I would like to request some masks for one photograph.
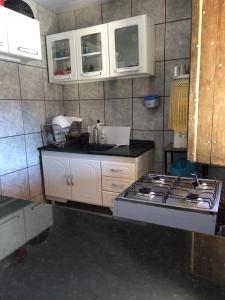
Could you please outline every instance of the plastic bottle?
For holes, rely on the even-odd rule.
[[[106,144],[106,139],[104,131],[102,131],[100,139],[100,143],[102,144]]]
[[[99,128],[98,130],[99,125],[98,125],[100,122],[100,120],[97,120],[97,124],[96,125],[93,129],[93,140],[94,144],[98,144],[99,134]]]

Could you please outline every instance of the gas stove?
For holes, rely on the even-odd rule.
[[[163,225],[205,233],[214,234],[215,232],[216,221],[222,185],[221,181],[206,179],[191,178],[171,176],[151,174],[147,174],[136,181],[115,199],[113,212],[115,216],[125,217],[147,222]]]

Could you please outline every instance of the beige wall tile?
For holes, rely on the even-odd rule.
[[[102,6],[103,23],[107,23],[113,21],[121,19],[123,19],[131,17],[131,0],[112,0],[107,3],[104,3]]]
[[[42,69],[40,68],[33,67],[24,65],[19,65],[19,72],[21,88],[21,96],[23,100],[44,100],[43,83]]]
[[[21,98],[20,94],[19,75],[18,70],[18,66],[16,63],[12,63],[4,61],[0,61],[0,99],[19,99]]]
[[[10,136],[22,134],[24,133],[23,123],[22,112],[22,107],[21,100],[0,100],[0,138]]]
[[[1,177],[1,181],[2,195],[10,197],[18,198],[19,199],[28,200],[30,197],[29,193],[28,178],[27,169],[23,169],[7,175]]]
[[[25,144],[24,136],[23,135],[21,136],[17,136],[4,138],[0,139],[0,175],[4,175],[4,174],[16,171],[27,167],[26,155]]]

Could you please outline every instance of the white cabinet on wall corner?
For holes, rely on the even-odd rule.
[[[4,7],[0,5],[0,58],[6,60],[19,62],[23,59],[41,60],[42,58],[41,44],[40,27],[39,21],[33,19]]]
[[[89,82],[107,80],[118,78],[131,78],[147,76],[154,76],[155,72],[155,39],[154,26],[149,16],[142,15],[113,22],[57,34],[47,36],[47,45],[49,72],[49,81],[53,83],[63,84],[85,82]]]

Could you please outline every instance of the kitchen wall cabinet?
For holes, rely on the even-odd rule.
[[[110,76],[114,77],[127,76],[131,74],[147,74],[154,75],[154,34],[153,27],[150,22],[150,18],[146,15],[142,15],[144,16],[139,16],[121,20],[112,22],[108,24],[109,36],[110,62]]]
[[[81,29],[76,31],[77,58],[78,66],[78,80],[82,80],[93,79],[93,77],[97,79],[109,77],[109,66],[108,59],[109,61],[108,52],[108,39],[107,24],[103,24],[87,28]]]
[[[7,33],[6,18],[4,8],[3,11],[0,7],[0,52],[7,53],[8,53],[8,46]]]
[[[40,28],[39,21],[35,20],[16,12],[1,6],[0,7],[0,52],[1,52],[8,56],[2,57],[4,58],[13,60],[13,57],[30,58],[28,59],[42,60],[41,45]]]
[[[48,62],[49,72],[49,81],[53,83],[66,82],[73,81],[77,80],[77,62],[76,58],[75,37],[75,31],[70,31],[68,32],[60,33],[51,35],[46,37],[47,45]]]
[[[201,163],[225,166],[225,136],[224,125],[225,103],[224,99],[225,91],[225,60],[224,56],[225,48],[225,7],[223,1],[203,0],[205,1],[193,1],[192,38],[191,65],[190,99],[189,118],[188,151],[188,159]]]
[[[153,24],[151,22],[150,17],[146,15],[142,15],[109,23],[67,32],[47,36],[48,66],[49,64],[49,78],[50,82],[58,83],[62,84],[69,83],[89,81],[107,80],[119,77],[127,78],[132,77],[154,75],[155,63],[154,64],[155,50],[154,39],[155,37]]]
[[[83,154],[65,153],[49,151],[41,151],[44,178],[45,194],[48,200],[67,202],[68,200],[92,204],[109,207],[113,207],[113,199],[121,192],[125,189],[136,179],[145,174],[153,169],[152,163],[153,159],[153,153],[151,149],[143,154],[136,158]]]
[[[72,200],[94,204],[102,205],[101,184],[101,174],[100,161],[96,160],[81,159],[71,158],[70,161],[71,178],[72,190]]]

